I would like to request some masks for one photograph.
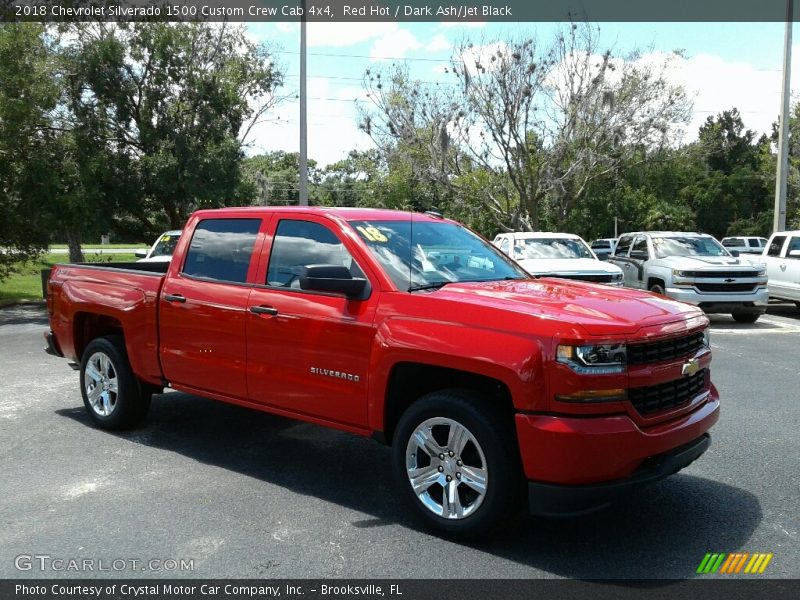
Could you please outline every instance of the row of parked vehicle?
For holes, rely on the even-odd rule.
[[[770,239],[752,236],[725,237],[721,242],[706,234],[682,232],[637,232],[624,234],[618,238],[599,238],[588,244],[576,234],[545,232],[515,232],[498,234],[492,243],[533,275],[574,279],[646,290],[699,306],[707,313],[731,314],[736,321],[754,323],[766,310],[769,298],[796,302],[800,307],[800,231],[775,233]],[[168,231],[161,235],[149,250],[136,254],[145,262],[169,261],[182,231]]]
[[[671,232],[645,232],[625,234],[619,238],[600,239],[593,241],[591,246],[598,258],[620,266],[624,271],[624,286],[645,289],[698,305],[707,312],[730,312],[738,321],[753,322],[765,311],[769,298],[795,302],[800,308],[800,231],[776,232],[769,238],[750,236],[725,237],[719,243],[711,236],[702,234]]]

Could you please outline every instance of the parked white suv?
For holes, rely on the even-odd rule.
[[[602,238],[592,241],[591,246],[592,250],[599,260],[607,260],[613,253],[617,245],[618,238]]]
[[[565,278],[621,286],[623,278],[622,270],[617,266],[598,260],[584,240],[577,235],[565,233],[537,232],[498,233],[493,242],[501,251],[516,261],[527,271],[533,275]]]
[[[769,282],[769,296],[781,300],[794,301],[800,308],[800,230],[795,231],[777,232],[771,236],[762,256],[761,259],[766,265]]]
[[[766,310],[769,297],[765,267],[734,257],[710,235],[678,232],[636,232],[621,235],[614,254],[608,261],[623,267],[625,286],[647,290],[698,306],[708,313],[729,313],[739,322],[755,322]]]
[[[730,252],[737,252],[745,254],[761,254],[767,243],[767,239],[762,237],[736,236],[738,237],[726,237],[721,240],[722,245]]]

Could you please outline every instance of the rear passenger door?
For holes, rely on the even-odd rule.
[[[259,244],[263,239],[261,218],[222,218],[201,220],[197,223],[182,264],[174,275],[175,264],[165,281],[159,303],[160,317],[160,354],[164,375],[173,384],[191,388],[198,391],[246,399],[246,355],[245,328],[248,300],[252,284],[248,283],[256,270]]]

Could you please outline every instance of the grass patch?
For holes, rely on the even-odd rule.
[[[136,249],[149,249],[152,244],[136,243],[121,243],[117,244],[108,244],[104,245],[98,244],[82,244],[82,248],[85,252],[90,250],[92,251],[106,249],[125,249],[129,248]],[[68,244],[51,244],[48,248],[63,250],[68,248]]]
[[[7,279],[0,283],[0,306],[20,301],[42,299],[40,270],[48,268],[55,264],[68,262],[68,256],[63,254],[55,254],[49,253],[43,255],[39,260],[18,264],[18,273],[13,274]],[[87,262],[95,262],[99,264],[106,262],[130,262],[136,260],[134,254],[103,254],[99,252],[85,251],[83,256]]]

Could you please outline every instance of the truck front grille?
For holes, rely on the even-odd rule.
[[[705,292],[717,292],[721,293],[730,292],[749,292],[754,291],[758,284],[753,282],[746,283],[695,283],[694,285],[698,291]]]
[[[644,364],[665,361],[687,356],[694,353],[702,347],[704,342],[703,332],[697,332],[689,335],[652,342],[627,345],[627,363],[632,364]]]
[[[628,397],[634,407],[641,416],[648,416],[660,412],[676,408],[688,403],[705,389],[707,370],[703,369],[692,375],[676,380],[652,386],[628,389]]]
[[[613,275],[609,274],[553,274],[546,276],[576,280],[599,283],[609,283],[613,281]]]
[[[715,271],[687,271],[685,275],[686,277],[697,278],[754,278],[759,277],[758,271]]]

